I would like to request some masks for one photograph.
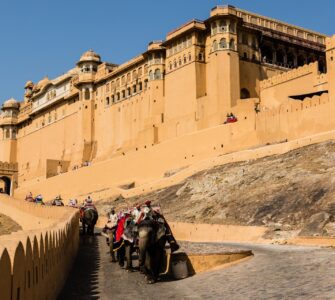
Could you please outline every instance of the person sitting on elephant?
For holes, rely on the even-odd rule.
[[[94,204],[93,205],[93,201],[89,195],[86,200],[85,198],[85,202],[82,208],[84,209],[82,210],[86,210],[91,209],[98,211],[97,210]]]
[[[61,195],[58,195],[52,202],[52,206],[64,206],[64,204],[62,200]]]
[[[34,198],[33,197],[32,192],[29,192],[26,196],[25,200],[29,202],[35,202]]]
[[[40,193],[37,197],[36,195],[35,202],[35,203],[41,205],[45,205],[44,201],[43,203],[43,198],[41,194]]]
[[[168,223],[161,212],[160,213],[160,209],[153,209],[151,205],[151,201],[147,200],[145,203],[146,207],[145,208],[145,218],[143,219],[149,219],[151,218],[159,222],[159,221],[164,224],[166,231],[166,239],[170,246],[171,252],[173,252],[177,251],[180,247],[177,242],[173,235],[172,231]]]

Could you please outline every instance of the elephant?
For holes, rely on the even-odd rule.
[[[153,220],[144,220],[138,225],[139,247],[139,261],[140,271],[146,273],[147,283],[151,284],[156,282],[159,276],[159,273],[164,261],[165,248],[166,240],[165,228],[164,224]]]
[[[96,223],[98,219],[98,212],[94,209],[86,209],[81,212],[81,219],[83,231],[84,236],[86,231],[86,225],[87,227],[87,234],[90,235],[94,235],[94,228]]]

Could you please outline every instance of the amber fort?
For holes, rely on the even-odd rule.
[[[228,5],[214,7],[206,20],[191,20],[162,36],[162,40],[148,41],[146,51],[119,65],[105,60],[92,49],[78,56],[78,60],[73,62],[73,68],[56,78],[43,78],[39,81],[22,83],[22,99],[8,99],[2,104],[0,118],[0,212],[18,221],[24,230],[0,237],[0,299],[54,299],[61,290],[77,252],[79,243],[78,212],[70,208],[43,207],[21,201],[27,193],[42,194],[47,201],[61,193],[64,199],[77,198],[81,202],[88,193],[97,201],[119,195],[125,198],[142,194],[178,183],[196,172],[213,166],[285,153],[293,149],[320,142],[335,139],[335,36],[329,36]],[[264,233],[263,229],[256,228],[223,229],[219,227],[199,227],[199,236],[192,234],[192,225],[172,224],[177,237],[181,235],[186,239],[207,237],[209,241],[216,241],[220,233],[227,239],[232,241],[236,232],[246,241]]]

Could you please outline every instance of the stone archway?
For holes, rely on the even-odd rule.
[[[11,186],[12,182],[11,178],[10,178],[6,176],[0,176],[0,182],[1,180],[2,184],[0,184],[0,193],[4,193],[10,195],[11,193]]]
[[[14,163],[0,162],[0,188],[2,193],[5,193],[12,196],[13,194],[14,188],[18,187],[17,186],[17,175],[18,171],[17,170],[17,164]]]

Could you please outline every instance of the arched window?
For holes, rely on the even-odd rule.
[[[182,64],[182,60],[181,57],[179,57],[178,62],[179,62],[179,66],[183,65]]]
[[[230,32],[235,33],[236,29],[235,31],[236,25],[235,27],[235,22],[230,21],[229,30]]]
[[[85,100],[89,100],[90,98],[90,93],[89,89],[85,89],[84,96]]]
[[[295,57],[293,53],[292,52],[288,52],[287,57],[287,64],[289,68],[291,68],[295,67]]]
[[[126,91],[124,90],[122,90],[122,99],[124,99],[126,95]]]
[[[138,84],[139,88],[139,91],[142,91],[142,82],[139,82]]]
[[[142,76],[142,67],[139,67],[138,71],[138,75],[139,77]]]
[[[240,98],[242,99],[246,99],[250,98],[250,93],[248,89],[244,88],[242,88],[240,94]]]
[[[174,68],[178,67],[177,66],[177,63],[175,59],[173,64]]]
[[[285,53],[282,49],[278,49],[280,50],[277,50],[276,55],[277,64],[283,66],[284,66],[285,62]]]
[[[213,22],[211,27],[212,31],[212,35],[216,34],[217,32],[217,26],[216,22]]]
[[[169,65],[169,69],[172,70],[173,64],[172,66],[172,62],[170,62]]]
[[[154,79],[157,80],[161,79],[161,73],[160,69],[156,69],[154,75]]]
[[[130,97],[131,95],[131,89],[129,86],[127,89],[127,97]]]
[[[227,27],[226,20],[221,20],[219,28],[219,31],[224,32],[228,31],[227,30]]]
[[[112,94],[111,99],[112,103],[116,102],[115,101],[115,96],[113,95]]]
[[[273,63],[273,50],[271,46],[267,45],[266,45],[262,47],[261,48],[261,53],[263,62],[269,63]]]
[[[184,64],[187,63],[187,59],[185,54],[183,57],[183,60]]]
[[[110,98],[108,97],[106,97],[106,105],[107,107],[110,103]]]
[[[137,88],[136,84],[134,85],[133,86],[133,93],[136,93],[137,92]]]
[[[232,50],[235,50],[235,43],[234,39],[231,39],[229,44],[229,48]]]
[[[148,86],[148,79],[145,79],[144,82],[144,88],[146,89]]]
[[[149,72],[149,80],[153,80],[154,79],[154,75],[151,69]]]
[[[12,129],[12,139],[16,139],[16,129]]]
[[[10,137],[10,130],[11,129],[7,128],[5,130],[5,139],[9,139]]]
[[[214,40],[212,46],[212,51],[217,51],[218,49],[218,45],[216,40]]]
[[[190,51],[188,54],[188,58],[189,62],[191,62],[192,58]]]
[[[203,54],[201,51],[198,55],[198,59],[199,61],[203,61]]]
[[[120,93],[119,91],[116,95],[116,100],[119,101],[120,99]]]
[[[220,41],[220,48],[223,49],[227,48],[227,45],[225,37],[224,39],[223,37]]]
[[[298,66],[302,66],[306,64],[306,57],[302,54],[300,54],[297,59],[298,65]]]

